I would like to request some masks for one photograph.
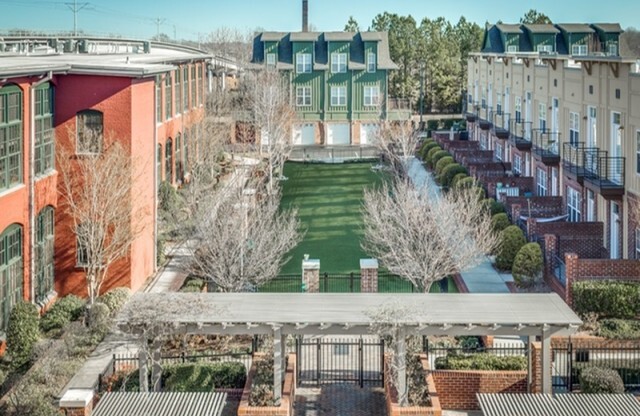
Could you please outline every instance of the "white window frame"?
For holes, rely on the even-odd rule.
[[[275,67],[276,65],[276,54],[274,53],[267,53],[266,56],[266,65],[270,67]]]
[[[574,44],[571,48],[571,55],[576,56],[583,56],[588,55],[588,45],[584,44],[585,45]]]
[[[567,206],[568,222],[581,222],[581,199],[582,197],[579,191],[571,187],[567,187]]]
[[[347,73],[347,53],[342,53],[335,52],[331,54],[331,73]]]
[[[547,123],[546,112],[547,110],[546,103],[542,102],[539,102],[538,114],[539,124],[538,126],[540,130],[546,132],[546,127]]]
[[[518,49],[517,45],[509,45],[508,44],[506,53],[514,53],[518,52]]]
[[[501,143],[496,143],[495,150],[494,154],[496,159],[499,161],[503,161],[503,147]]]
[[[636,228],[635,231],[635,255],[636,259],[640,259],[640,228]]]
[[[520,96],[516,96],[515,99],[515,116],[516,122],[522,122],[522,97]]]
[[[296,73],[312,73],[311,67],[312,68],[311,62],[312,60],[312,55],[309,53],[296,53]]]
[[[522,157],[518,154],[514,154],[513,163],[512,169],[515,174],[521,174],[522,172]]]
[[[554,48],[553,45],[537,45],[537,51],[538,53],[543,52],[548,53],[552,53],[554,52]]]
[[[376,72],[377,68],[377,64],[376,55],[374,52],[369,52],[367,55],[367,71],[368,73],[372,73]]]
[[[363,104],[367,107],[378,106],[380,102],[380,90],[379,86],[364,86]]]
[[[296,103],[297,107],[308,107],[312,105],[312,94],[310,86],[300,86],[296,88]]]
[[[330,102],[331,106],[346,106],[347,102],[346,98],[347,90],[346,86],[331,86],[330,89],[331,96],[330,97]]]
[[[575,146],[579,143],[580,137],[580,117],[579,113],[575,112],[569,112],[569,138],[571,145]]]
[[[618,54],[618,44],[614,42],[612,42],[607,45],[607,54],[610,56],[617,56]]]
[[[548,194],[547,183],[547,173],[544,169],[538,168],[536,170],[536,182],[537,196],[545,196]]]

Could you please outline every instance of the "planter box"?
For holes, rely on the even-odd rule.
[[[288,356],[280,406],[267,406],[263,407],[253,406],[249,406],[249,400],[252,384],[256,369],[255,368],[256,362],[261,360],[265,355],[260,353],[255,353],[251,368],[246,381],[237,413],[238,416],[293,416],[293,407],[295,399],[296,375],[296,354],[290,354]]]
[[[451,410],[479,410],[479,405],[476,397],[476,393],[527,393],[527,384],[528,380],[526,371],[485,371],[463,370],[433,370],[431,372],[437,389],[439,393],[442,409]]]
[[[401,407],[398,403],[398,395],[395,386],[390,382],[391,378],[388,363],[390,357],[386,355],[384,360],[385,366],[384,370],[385,374],[385,394],[387,406],[387,416],[442,416],[442,411],[435,383],[430,372],[428,359],[425,354],[420,354],[420,359],[425,374],[425,378],[431,402],[431,406],[413,406]]]

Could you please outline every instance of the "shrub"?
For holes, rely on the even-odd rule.
[[[526,244],[526,240],[521,229],[515,225],[511,225],[502,231],[500,237],[501,242],[496,259],[496,266],[502,270],[511,270],[516,256],[521,247]]]
[[[428,388],[425,377],[425,373],[419,356],[414,354],[408,355],[407,356],[406,364],[408,401],[410,406],[430,406],[431,404]]]
[[[494,354],[487,353],[461,354],[451,353],[446,356],[436,358],[435,363],[436,369],[451,370],[477,370],[500,371],[527,371],[527,358],[523,356],[498,356]]]
[[[427,120],[427,130],[430,131],[436,130],[438,129],[440,124],[440,120]]]
[[[467,178],[459,179],[455,186],[458,188],[470,188],[475,185],[475,181],[473,177],[465,177]]]
[[[541,247],[538,243],[527,243],[518,251],[513,263],[512,272],[514,280],[518,286],[525,287],[533,285],[540,276],[543,268],[543,259]]]
[[[109,332],[111,324],[110,316],[111,312],[108,306],[104,304],[99,302],[95,302],[89,310],[89,314],[88,318],[89,322],[89,327],[92,333],[101,339]]]
[[[445,157],[451,157],[451,154],[445,150],[441,150],[434,153],[430,160],[429,167],[433,169],[436,167],[439,160]]]
[[[131,295],[131,290],[126,287],[118,287],[113,289],[112,289],[102,295],[98,297],[96,301],[105,304],[109,309],[112,316],[118,313],[127,301]]]
[[[249,399],[249,406],[271,406],[275,404],[273,394],[273,365],[274,363],[272,355],[261,360],[255,361],[255,373]]]
[[[576,312],[581,315],[588,313],[596,313],[601,317],[627,319],[634,318],[640,314],[640,284],[627,282],[605,281],[584,281],[580,282],[575,282],[572,287],[573,301],[573,307]]]
[[[21,301],[12,310],[9,316],[9,320],[7,332],[7,349],[11,356],[13,368],[19,368],[26,364],[30,361],[34,345],[38,341],[40,333],[39,326],[39,314],[36,306],[28,302]]]
[[[159,202],[159,208],[166,213],[170,213],[175,212],[179,205],[179,199],[178,194],[175,188],[167,181],[162,181],[160,185],[158,190]]]
[[[631,340],[640,339],[640,321],[635,320],[615,319],[604,319],[599,321],[598,328],[596,332],[597,335],[606,338],[612,339]]]
[[[466,175],[467,171],[465,167],[457,163],[452,163],[444,167],[440,174],[440,182],[445,186],[453,186],[454,178],[458,175]]]
[[[168,367],[163,371],[164,387],[164,391],[181,392],[209,392],[216,388],[243,388],[246,380],[246,368],[242,363],[236,362],[215,362],[213,363],[202,363],[184,364]]]
[[[196,288],[200,290],[204,287],[205,283],[203,279],[197,278],[190,278],[184,283],[183,288],[188,287],[192,287]]]
[[[490,212],[492,216],[493,216],[499,213],[506,213],[506,211],[504,206],[505,205],[500,202],[492,198],[486,198],[483,202],[486,207]]]
[[[53,306],[46,312],[40,321],[40,326],[42,330],[46,332],[54,329],[58,329],[63,327],[71,321],[79,319],[83,314],[85,307],[85,301],[74,295],[68,295],[55,302]]]
[[[440,175],[444,168],[449,165],[454,163],[454,158],[451,156],[445,156],[441,158],[440,158],[435,165],[435,171],[436,175]]]
[[[456,188],[459,182],[464,179],[469,177],[468,176],[467,173],[457,173],[453,178],[449,186],[452,188]]]
[[[431,139],[427,139],[422,145],[419,152],[420,156],[422,160],[425,160],[427,156],[429,151],[434,148],[439,147],[438,143],[434,141]]]
[[[159,267],[164,265],[165,261],[166,261],[165,250],[166,238],[164,234],[160,234],[156,240],[156,262]]]
[[[492,224],[494,231],[499,232],[503,231],[505,229],[511,225],[511,223],[506,213],[499,213],[492,216]]]
[[[624,393],[624,385],[622,379],[617,371],[609,368],[591,367],[586,367],[580,372],[579,379],[580,386],[583,393]]]
[[[432,161],[432,159],[436,153],[442,151],[442,148],[438,145],[429,149],[424,160],[424,161],[427,165],[429,168],[433,168]]]

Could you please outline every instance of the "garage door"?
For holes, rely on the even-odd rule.
[[[346,123],[333,123],[327,125],[327,145],[348,145],[351,143],[350,136],[350,125]]]
[[[379,128],[378,124],[361,124],[360,131],[360,144],[362,145],[373,144]]]
[[[293,129],[293,139],[292,141],[293,145],[311,145],[315,144],[315,130],[313,124],[304,124],[300,125],[295,125]]]

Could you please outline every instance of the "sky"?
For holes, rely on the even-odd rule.
[[[242,32],[250,32],[257,28],[278,31],[298,31],[301,27],[301,0],[53,0],[0,0],[0,32],[15,28],[48,31],[73,30],[73,14],[70,7],[81,9],[78,13],[78,29],[97,35],[108,35],[112,34],[147,39],[158,31],[179,39],[197,40],[222,27],[235,28]],[[632,27],[640,28],[640,0],[610,0],[606,3],[594,0],[349,0],[309,0],[309,20],[311,25],[321,31],[342,30],[349,17],[354,16],[362,30],[366,30],[376,15],[386,11],[403,15],[411,14],[418,22],[425,17],[433,19],[442,16],[455,24],[463,14],[467,20],[483,25],[487,22],[494,23],[498,20],[508,23],[516,23],[527,10],[533,8],[548,15],[556,23],[587,22],[620,23],[623,28]]]

